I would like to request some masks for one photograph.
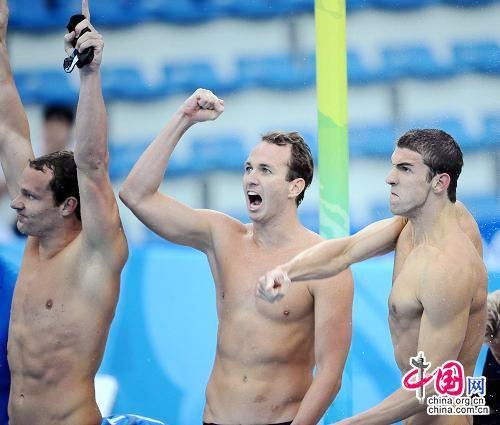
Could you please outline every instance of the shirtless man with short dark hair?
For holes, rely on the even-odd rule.
[[[100,363],[119,294],[120,274],[128,255],[127,244],[121,225],[117,205],[108,175],[107,118],[101,91],[100,68],[103,46],[102,38],[86,19],[75,28],[77,36],[86,26],[92,30],[78,38],[76,48],[80,50],[90,47],[94,49],[93,63],[80,69],[80,95],[76,120],[76,153],[60,152],[34,159],[28,125],[11,73],[6,44],[8,13],[6,0],[0,0],[0,159],[12,201],[11,205],[17,212],[17,228],[28,237],[23,259],[13,298],[8,344],[8,357],[11,370],[11,386],[9,404],[10,425],[97,425],[101,423],[101,415],[95,400],[94,378]],[[81,12],[88,17],[88,3],[84,0]],[[70,33],[65,38],[69,42],[76,33]]]
[[[354,263],[396,249],[392,288],[389,300],[389,322],[396,361],[403,375],[410,370],[409,359],[422,350],[431,366],[427,373],[449,360],[457,360],[463,365],[466,376],[472,376],[484,334],[486,314],[487,273],[483,261],[480,235],[474,219],[461,204],[456,205],[456,185],[463,163],[461,150],[451,136],[440,130],[411,130],[401,137],[392,156],[392,170],[386,180],[391,187],[390,204],[392,213],[401,217],[384,220],[371,225],[351,237],[323,242],[273,270],[260,279],[258,289],[260,296],[272,302],[282,299],[293,281],[330,277]],[[341,421],[340,424],[389,424],[408,417],[405,423],[414,425],[441,424],[451,425],[468,424],[472,418],[465,416],[429,416],[426,412],[426,404],[420,404],[414,393],[401,388],[373,408],[352,418]],[[427,396],[433,395],[434,390],[430,384],[426,389]]]
[[[215,363],[206,391],[206,404],[203,417],[205,423],[253,425],[273,424],[316,425],[338,392],[351,337],[352,278],[349,270],[328,282],[307,281],[295,286],[286,302],[271,305],[255,296],[255,282],[262,273],[322,240],[320,236],[308,230],[298,221],[297,210],[305,189],[312,180],[313,167],[311,153],[298,132],[266,134],[252,151],[244,165],[243,186],[251,223],[246,224],[216,211],[193,209],[158,191],[171,154],[183,134],[195,123],[216,119],[223,111],[224,103],[208,90],[198,89],[181,107],[137,162],[120,191],[120,197],[141,221],[164,238],[176,243],[194,247],[207,255],[215,283],[219,324]],[[183,286],[196,282],[176,282]]]

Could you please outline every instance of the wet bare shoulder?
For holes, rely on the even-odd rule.
[[[472,215],[467,209],[464,204],[459,201],[457,201],[455,206],[457,214],[458,223],[460,228],[471,241],[481,257],[482,257],[483,248],[482,245],[482,239],[480,233],[479,228],[476,221]]]
[[[251,231],[251,224],[244,224],[238,220],[230,216],[220,212],[211,210],[207,210],[206,213],[208,215],[212,229],[212,233],[214,240],[214,246],[228,240],[233,240],[238,237],[243,237]]]

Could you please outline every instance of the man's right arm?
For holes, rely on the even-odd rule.
[[[324,241],[297,255],[293,259],[269,272],[259,280],[258,293],[261,297],[273,302],[282,298],[292,281],[316,280],[334,276],[346,269],[353,264],[375,256],[382,255],[391,251],[395,248],[398,237],[407,222],[405,218],[397,216],[392,218],[379,221],[368,226],[352,236]]]
[[[210,226],[211,218],[216,212],[205,210],[197,210],[187,206],[166,195],[160,193],[159,188],[165,174],[171,154],[184,133],[195,123],[215,119],[224,111],[224,103],[208,90],[198,89],[192,96],[188,98],[136,163],[120,190],[120,198],[144,224],[156,233],[168,240],[179,244],[191,246],[205,252],[211,247],[211,231]]]
[[[0,0],[0,159],[6,182],[9,194],[12,199],[18,195],[21,175],[28,163],[28,160],[33,158],[33,153],[30,141],[29,127],[26,115],[21,103],[12,75],[8,54],[6,35],[7,37],[8,17],[9,13],[6,0]]]

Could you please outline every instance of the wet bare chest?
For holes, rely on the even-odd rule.
[[[413,324],[418,324],[422,315],[423,308],[418,296],[419,281],[421,274],[419,268],[418,260],[412,252],[411,247],[405,245],[399,246],[396,252],[392,287],[388,303],[391,327],[401,327],[405,329]]]
[[[283,322],[298,321],[312,314],[313,308],[313,300],[306,282],[293,284],[286,296],[280,301],[271,304],[255,295],[259,278],[274,267],[287,261],[293,257],[294,253],[288,252],[269,255],[251,250],[241,249],[217,263],[220,273],[216,283],[217,291],[217,305],[221,316],[228,316],[234,314],[252,315],[253,317],[278,323]]]
[[[43,262],[34,260],[27,257],[23,263],[16,286],[13,299],[9,332],[9,345],[18,345],[19,348],[33,346],[42,349],[54,339],[68,341],[69,335],[67,331],[76,327],[74,322],[78,321],[77,293],[75,291],[75,282],[78,278],[76,266],[70,263],[62,263],[58,260]]]

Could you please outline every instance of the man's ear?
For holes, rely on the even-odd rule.
[[[445,173],[440,173],[442,174],[437,174],[432,180],[432,190],[433,190],[435,194],[439,194],[443,192],[447,192],[447,190],[450,184],[451,180],[449,174]]]
[[[61,210],[63,216],[68,216],[74,213],[78,205],[78,200],[74,197],[71,196],[66,199],[60,206]]]
[[[289,190],[288,197],[291,198],[296,198],[304,191],[305,185],[305,180],[302,178],[298,178],[289,182]]]

